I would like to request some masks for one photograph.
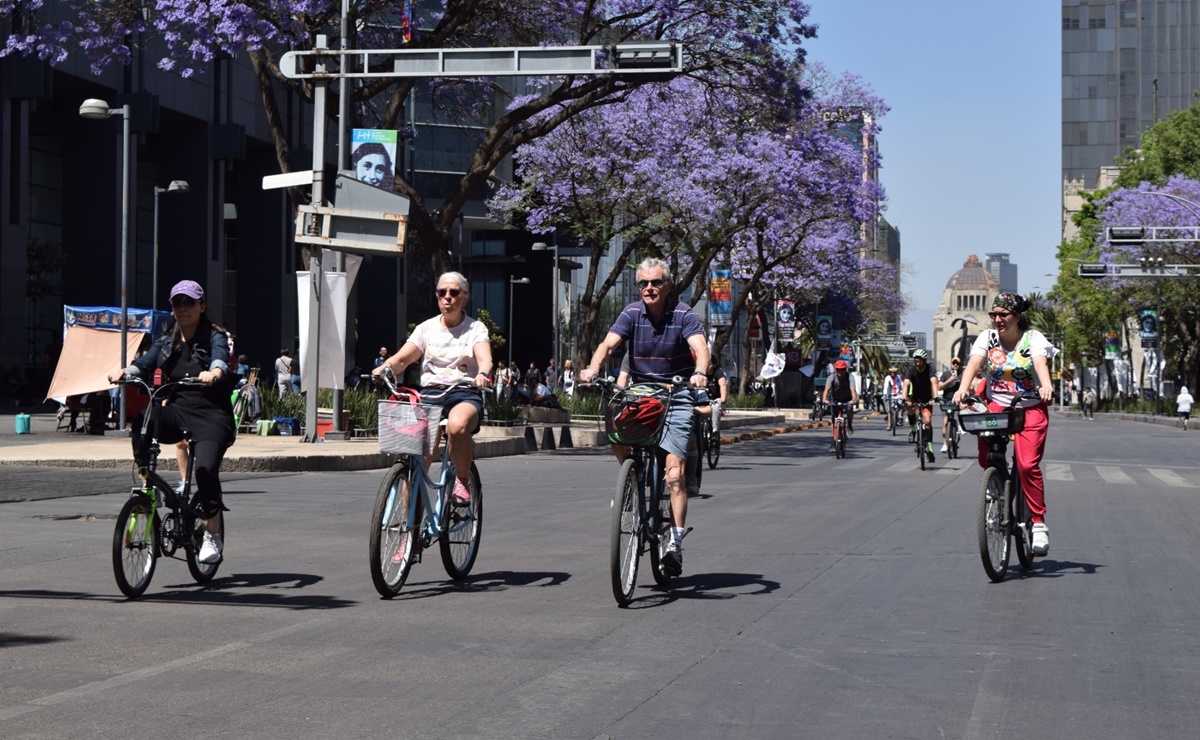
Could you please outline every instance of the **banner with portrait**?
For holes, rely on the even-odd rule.
[[[1141,310],[1139,316],[1139,333],[1141,340],[1142,349],[1151,349],[1159,347],[1159,317],[1156,309],[1150,309],[1146,308]]]
[[[822,351],[829,350],[833,332],[831,315],[818,315],[817,320],[817,330],[816,334],[817,342],[816,348]]]
[[[356,179],[379,188],[392,191],[395,172],[398,132],[394,130],[364,129],[352,129],[350,161]]]
[[[731,270],[725,269],[712,269],[710,274],[709,297],[709,320],[710,326],[721,326],[730,325],[732,318],[732,293]]]
[[[779,342],[788,342],[792,341],[794,337],[795,319],[795,308],[793,300],[777,300],[776,311],[776,315],[777,337]]]

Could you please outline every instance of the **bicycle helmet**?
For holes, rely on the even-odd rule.
[[[628,445],[646,445],[657,437],[665,419],[666,404],[662,399],[652,396],[626,397],[621,402],[621,408],[612,414],[608,432],[610,442]]]
[[[848,365],[846,361],[839,359],[834,363],[834,367],[835,371],[840,371],[848,369]]]
[[[928,361],[928,352],[924,349],[915,349],[912,356],[914,360],[920,359]]]

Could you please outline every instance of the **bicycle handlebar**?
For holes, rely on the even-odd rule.
[[[376,383],[382,382],[389,390],[392,395],[400,395],[404,392],[415,393],[421,396],[436,399],[444,396],[451,391],[461,389],[470,391],[482,395],[484,388],[475,384],[472,380],[463,378],[447,386],[435,386],[439,390],[433,391],[428,389],[415,388],[399,384],[395,373],[389,368],[385,367],[383,372],[379,374],[363,374],[360,378]]]
[[[1015,394],[1012,400],[1008,405],[1008,409],[1015,409],[1020,402],[1024,400],[1041,400],[1040,396],[1036,390],[1032,391],[1025,390]],[[984,398],[979,396],[974,393],[968,393],[962,400],[962,406],[979,403],[987,407],[988,401]]]

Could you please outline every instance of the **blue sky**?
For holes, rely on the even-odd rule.
[[[832,72],[850,71],[862,76],[892,109],[882,121],[880,144],[884,160],[881,179],[887,193],[887,219],[901,230],[902,259],[907,268],[902,287],[912,304],[903,328],[927,332],[947,280],[971,253],[1008,252],[1017,266],[1020,292],[1047,291],[1055,281],[1044,273],[1057,273],[1056,250],[1061,238],[1061,3],[1057,0],[1013,0],[985,3],[972,0],[812,0],[810,20],[819,25],[818,37],[807,42],[808,60],[821,62]]]

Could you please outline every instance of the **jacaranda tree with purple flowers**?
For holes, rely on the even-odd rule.
[[[773,96],[786,104],[797,104],[804,94],[788,71],[814,29],[805,21],[810,8],[799,0],[509,0],[503,3],[475,0],[406,3],[395,0],[352,0],[349,4],[350,48],[435,48],[558,45],[604,45],[647,40],[671,40],[685,46],[685,76],[704,78],[708,86],[742,98]],[[97,71],[111,64],[128,64],[138,40],[163,44],[159,67],[187,76],[209,64],[219,53],[246,54],[254,68],[281,171],[293,170],[276,90],[287,88],[312,101],[313,87],[308,81],[285,79],[277,64],[282,51],[313,49],[317,34],[329,34],[331,46],[337,46],[341,2],[335,0],[89,0],[0,0],[0,20],[11,28],[0,54],[26,54],[59,63],[73,53],[86,54]],[[452,224],[471,194],[479,190],[499,163],[516,148],[534,141],[584,112],[620,102],[649,81],[644,77],[574,76],[544,80],[532,93],[495,105],[504,93],[487,80],[460,81],[370,80],[350,87],[356,126],[401,129],[402,110],[417,84],[426,84],[448,120],[481,125],[468,170],[453,188],[428,202],[400,172],[395,179],[395,190],[413,200],[409,228],[419,245],[444,245]],[[428,249],[434,269],[441,269],[441,250]]]
[[[1178,243],[1147,243],[1135,246],[1114,244],[1107,240],[1107,229],[1114,226],[1181,227],[1178,231],[1165,232],[1173,237],[1194,235],[1200,226],[1200,181],[1183,175],[1173,175],[1160,187],[1144,182],[1134,188],[1123,188],[1110,193],[1101,203],[1102,239],[1099,244],[1099,260],[1108,263],[1139,263],[1143,258],[1160,259],[1166,264],[1200,265],[1200,241],[1186,241]],[[1146,307],[1159,309],[1160,338],[1165,344],[1169,370],[1163,376],[1168,379],[1177,374],[1189,388],[1200,387],[1200,277],[1162,278],[1105,279],[1104,286],[1126,307],[1126,315],[1135,315],[1138,309]]]

